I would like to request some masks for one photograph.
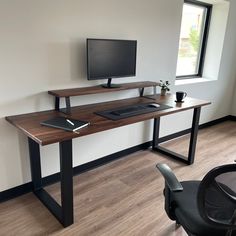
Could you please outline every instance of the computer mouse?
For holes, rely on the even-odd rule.
[[[160,105],[156,103],[153,103],[148,105],[150,107],[152,107],[156,108],[160,107]]]

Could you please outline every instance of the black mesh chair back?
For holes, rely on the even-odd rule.
[[[220,229],[227,229],[228,231],[227,235],[231,235],[232,231],[236,229],[236,164],[232,164],[230,165],[226,165],[215,168],[208,173],[201,182],[198,190],[197,201],[200,215],[205,221],[214,226]]]
[[[202,181],[197,180],[179,181],[167,164],[157,163],[157,168],[165,179],[165,187],[164,191],[165,201],[165,210],[170,219],[176,221],[176,223],[182,226],[189,235],[202,236],[236,236],[236,164],[224,165],[215,168],[206,174]]]

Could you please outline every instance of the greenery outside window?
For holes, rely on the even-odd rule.
[[[205,3],[193,0],[185,0],[183,7],[182,19],[180,36],[178,57],[177,66],[176,78],[179,79],[186,78],[201,77],[203,72],[204,60],[207,42],[208,33],[209,29],[212,5]]]

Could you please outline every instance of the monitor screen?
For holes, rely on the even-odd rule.
[[[107,79],[122,77],[135,76],[136,72],[136,53],[137,41],[132,40],[121,40],[99,39],[87,39],[87,76],[88,80]]]

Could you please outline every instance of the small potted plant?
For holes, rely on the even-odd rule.
[[[161,96],[167,95],[166,94],[166,92],[171,90],[169,88],[170,84],[169,81],[164,81],[160,80],[160,84],[159,85],[161,88]]]

